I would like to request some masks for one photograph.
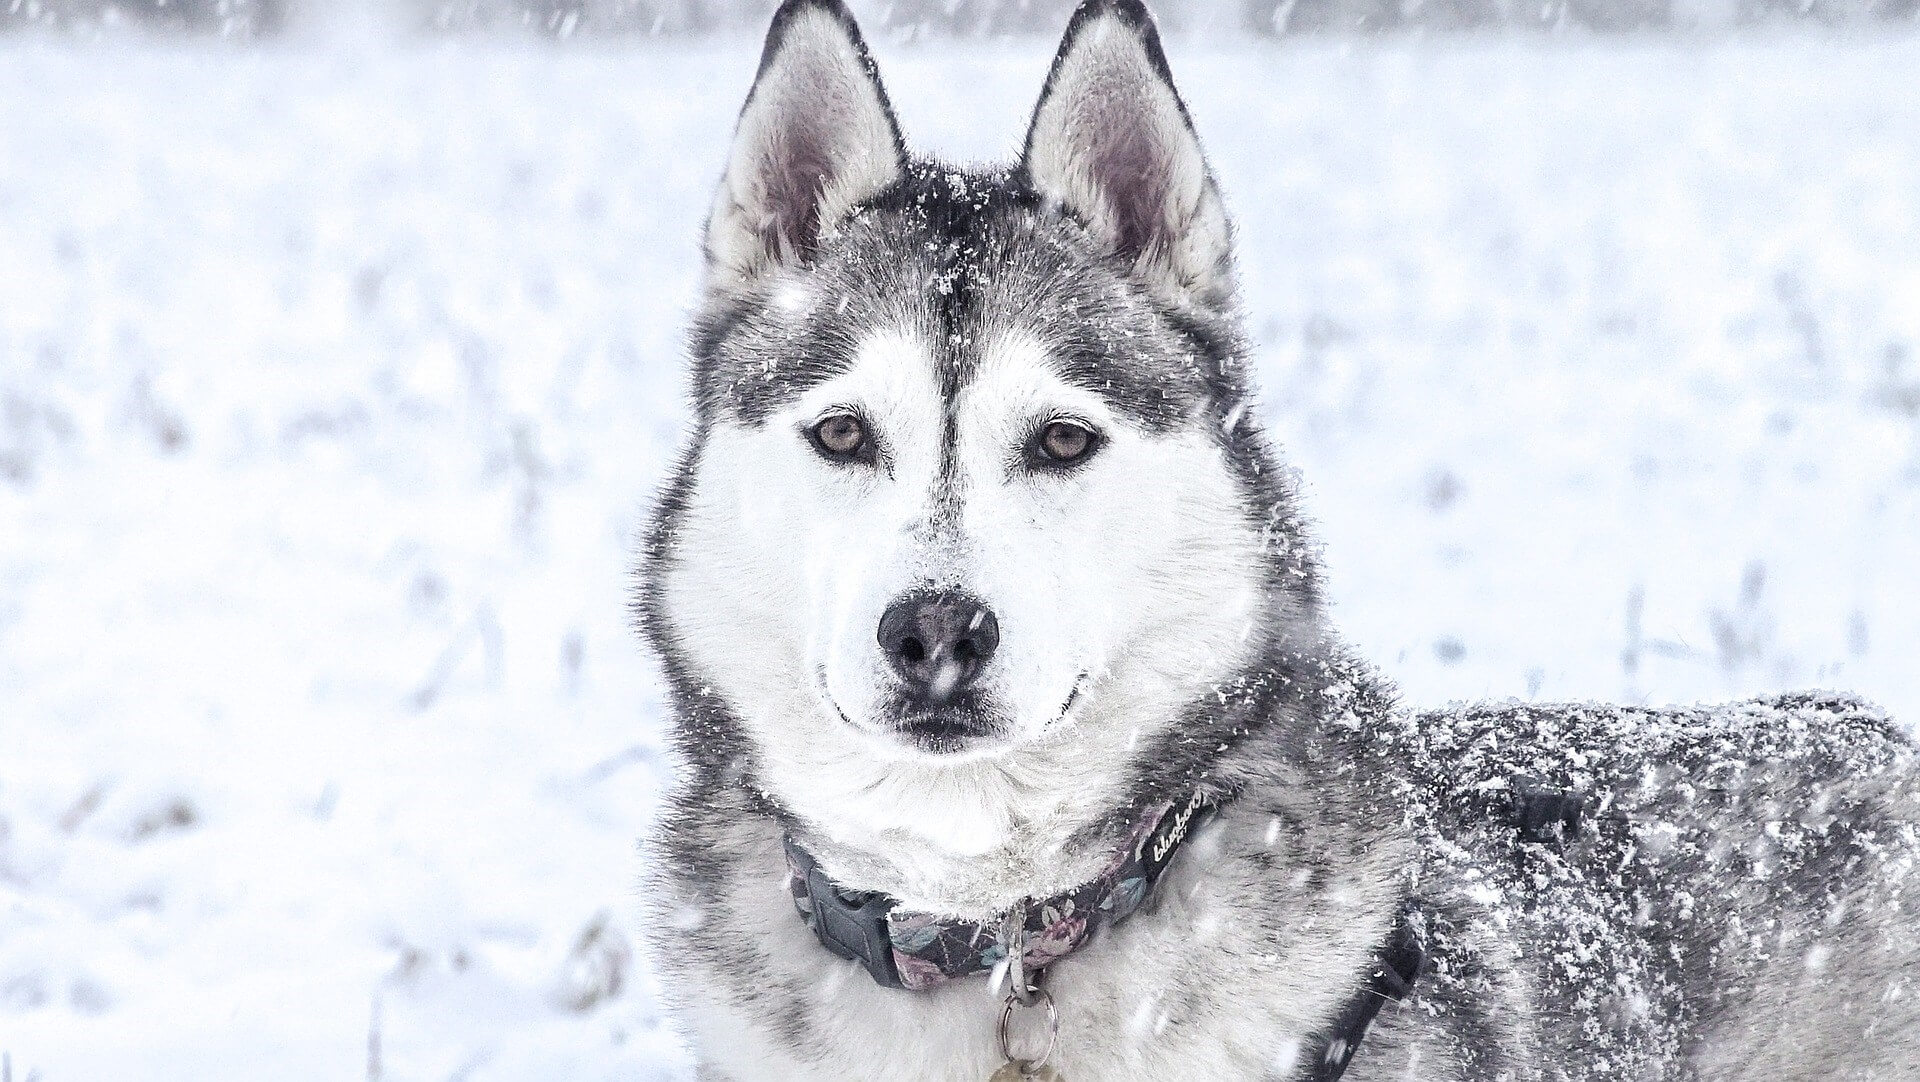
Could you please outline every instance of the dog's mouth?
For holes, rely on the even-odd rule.
[[[1007,727],[999,717],[976,703],[956,702],[947,706],[930,709],[900,708],[892,712],[894,719],[891,728],[920,750],[935,755],[950,755],[964,751],[1004,733]]]
[[[913,703],[904,696],[892,695],[879,712],[885,720],[879,723],[854,721],[830,690],[823,665],[816,675],[817,691],[839,719],[851,728],[904,740],[918,751],[935,756],[949,756],[975,750],[1008,736],[1015,728],[1012,718],[973,692],[962,693],[949,703],[934,708]],[[1082,672],[1074,681],[1058,712],[1042,729],[1050,729],[1064,721],[1079,700],[1090,673]]]

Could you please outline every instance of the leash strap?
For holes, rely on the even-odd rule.
[[[1303,1082],[1334,1082],[1342,1077],[1376,1016],[1387,1003],[1400,1001],[1410,994],[1424,969],[1427,956],[1413,923],[1413,915],[1410,910],[1401,917],[1391,938],[1381,952],[1367,985],[1346,1004],[1330,1028],[1328,1036],[1317,1049]]]
[[[1414,925],[1415,914],[1411,909],[1403,915],[1389,943],[1384,948],[1366,987],[1345,1005],[1330,1028],[1328,1038],[1320,1044],[1304,1082],[1335,1082],[1342,1077],[1374,1019],[1387,1003],[1403,1000],[1412,990],[1425,967],[1427,956]],[[1590,799],[1583,793],[1528,777],[1513,778],[1509,813],[1520,836],[1527,842],[1552,845],[1564,844],[1578,838],[1592,812]]]

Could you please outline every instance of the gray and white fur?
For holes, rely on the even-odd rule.
[[[1001,1064],[993,1033],[1000,1005],[982,978],[917,992],[884,988],[819,945],[788,899],[781,838],[790,832],[846,890],[885,892],[907,907],[981,919],[1093,878],[1144,808],[1200,790],[1225,808],[1185,845],[1145,908],[1045,974],[1061,1021],[1052,1065],[1070,1080],[1297,1078],[1404,911],[1411,912],[1431,958],[1414,995],[1382,1011],[1346,1079],[1920,1080],[1920,772],[1911,740],[1869,706],[1841,696],[1794,696],[1693,711],[1511,704],[1414,714],[1329,631],[1316,553],[1289,474],[1259,430],[1236,303],[1231,226],[1149,17],[1137,0],[1089,0],[1072,18],[1015,166],[988,173],[910,156],[854,22],[837,0],[789,0],[776,15],[706,230],[706,296],[692,336],[695,425],[646,538],[636,613],[670,680],[682,769],[652,840],[649,929],[667,995],[706,1079],[984,1079]],[[1535,784],[1584,794],[1591,812],[1574,837],[1539,843],[1514,829],[1514,793]]]

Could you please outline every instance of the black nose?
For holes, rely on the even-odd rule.
[[[948,703],[973,680],[994,653],[1000,641],[996,617],[983,603],[962,594],[949,592],[924,592],[907,595],[890,606],[880,619],[878,643],[914,698],[936,706]]]

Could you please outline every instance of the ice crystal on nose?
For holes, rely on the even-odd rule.
[[[963,676],[963,667],[957,659],[949,657],[944,659],[937,665],[930,684],[930,695],[936,701],[944,701],[950,697],[959,684]]]

